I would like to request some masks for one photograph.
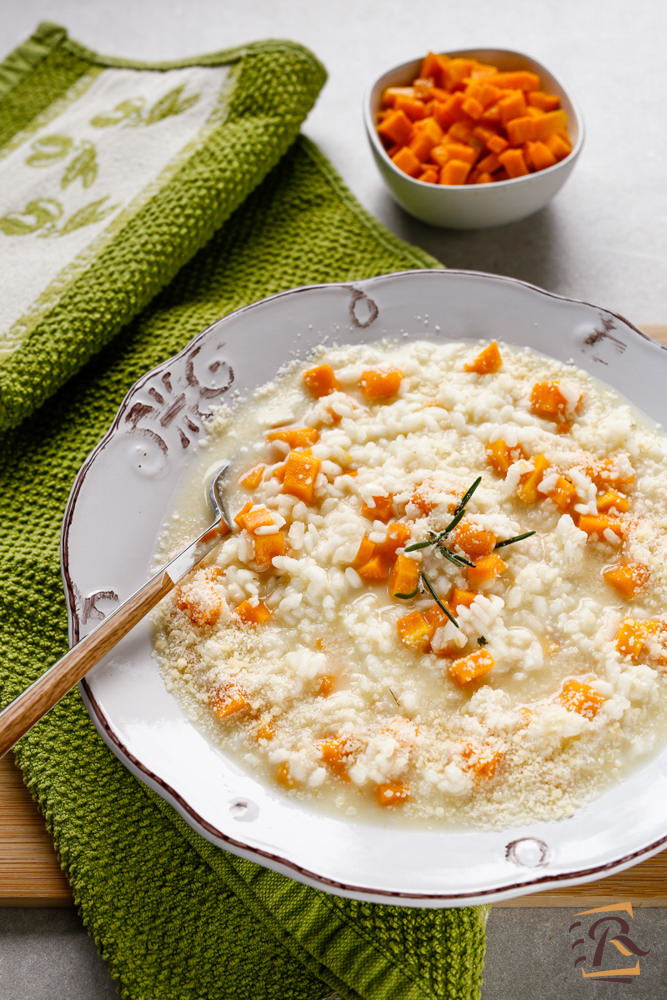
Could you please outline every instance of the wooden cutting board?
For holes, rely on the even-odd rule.
[[[21,780],[20,773],[9,756],[0,761],[0,906],[72,905],[72,897],[68,883],[60,868],[42,818]],[[540,906],[581,907],[623,902],[646,906],[667,906],[667,849],[654,857],[617,875],[582,885],[529,895],[501,904],[505,906],[535,907]],[[661,342],[667,345],[667,325],[645,325],[642,329]]]

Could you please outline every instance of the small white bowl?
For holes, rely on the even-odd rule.
[[[456,185],[431,184],[414,179],[396,167],[387,154],[376,130],[376,123],[381,97],[386,87],[408,85],[418,74],[422,58],[403,63],[384,73],[373,85],[364,102],[364,122],[376,164],[393,197],[410,214],[422,221],[434,225],[459,229],[487,228],[519,220],[543,208],[567,180],[581,151],[584,138],[583,120],[578,109],[562,85],[542,64],[520,52],[496,49],[468,49],[448,52],[450,57],[469,57],[497,66],[500,71],[527,70],[539,74],[542,89],[560,96],[561,104],[568,115],[568,132],[573,144],[572,153],[553,166],[522,177],[484,184]]]

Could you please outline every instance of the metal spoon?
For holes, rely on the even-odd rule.
[[[207,496],[214,514],[213,523],[181,552],[83,638],[0,713],[0,758],[115,646],[172,588],[181,579],[205,557],[231,527],[221,486],[231,463],[225,462],[216,468],[208,483]]]

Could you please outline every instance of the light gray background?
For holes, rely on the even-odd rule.
[[[41,19],[64,24],[74,39],[102,53],[137,59],[178,58],[261,38],[287,37],[311,47],[328,69],[329,79],[303,130],[322,149],[362,204],[397,235],[428,250],[446,265],[516,276],[558,293],[589,301],[620,313],[636,324],[667,322],[665,267],[667,260],[667,148],[665,52],[667,5],[660,0],[510,0],[465,0],[457,4],[383,0],[161,0],[0,0],[0,58],[27,37]],[[570,180],[549,207],[527,220],[494,230],[461,232],[434,229],[409,218],[393,202],[379,180],[364,135],[360,111],[362,96],[382,70],[427,52],[477,46],[515,49],[530,53],[560,78],[583,112],[587,136],[582,156]],[[637,942],[651,953],[641,960],[642,974],[630,985],[585,981],[573,966],[568,929],[574,910],[544,908],[512,910],[498,907],[491,912],[483,1000],[538,998],[658,1000],[665,993],[664,909],[636,910],[633,926]],[[0,910],[0,1000],[44,1000],[57,995],[77,1000],[104,1000],[117,994],[73,910]]]

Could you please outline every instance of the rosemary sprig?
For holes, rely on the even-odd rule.
[[[422,571],[420,572],[420,576],[429,592],[440,609],[441,609],[456,628],[460,628],[460,627],[456,619],[440,599],[426,574]]]
[[[404,593],[396,593],[392,595],[397,598],[403,600],[407,600],[411,599],[417,595],[420,591],[419,583],[412,592],[408,594]]]
[[[466,514],[466,506],[470,499],[481,482],[482,477],[480,475],[466,491],[456,508],[452,520],[439,532],[429,531],[429,538],[423,541],[415,543],[405,548],[405,553],[416,551],[435,546],[440,554],[459,568],[466,566],[474,568],[475,564],[464,557],[453,552],[443,544],[444,539],[452,532]]]
[[[496,549],[509,545],[527,538],[537,533],[533,530],[504,540],[497,542],[494,547]]]

